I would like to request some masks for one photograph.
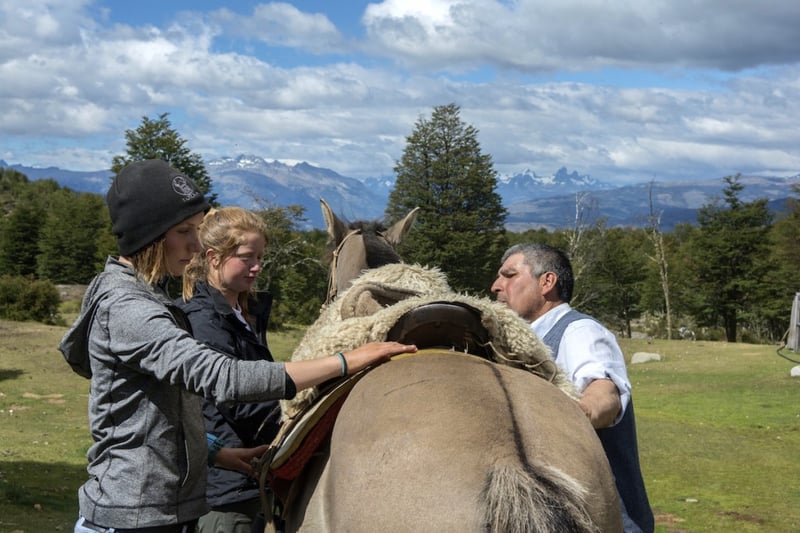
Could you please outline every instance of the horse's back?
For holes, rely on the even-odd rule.
[[[556,522],[572,512],[558,498],[577,497],[601,532],[620,529],[618,504],[610,470],[596,434],[575,402],[556,387],[530,373],[451,352],[403,357],[374,369],[357,383],[340,411],[331,439],[329,461],[306,479],[309,501],[303,529],[338,531],[478,531],[497,530],[536,531],[535,521]],[[543,503],[530,489],[540,485],[546,498],[558,499]],[[551,523],[554,531],[561,527]]]

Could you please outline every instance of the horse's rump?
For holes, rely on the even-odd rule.
[[[606,532],[618,526],[619,516],[616,501],[613,479],[595,433],[573,400],[551,384],[525,371],[491,363],[477,358],[441,351],[396,359],[373,370],[356,384],[340,411],[330,442],[330,458],[304,479],[306,492],[290,502],[289,529],[341,531],[498,531],[563,531],[566,523],[574,531],[592,531],[582,519]]]

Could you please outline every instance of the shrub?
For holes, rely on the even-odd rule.
[[[48,324],[57,324],[61,322],[59,311],[60,298],[58,290],[51,282],[44,280],[36,280],[29,277],[0,275],[0,318],[17,321],[26,321],[30,320],[42,322]]]

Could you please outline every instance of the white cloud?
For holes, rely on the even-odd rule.
[[[478,128],[482,149],[491,155],[500,173],[530,168],[543,175],[564,166],[607,180],[642,179],[656,173],[662,178],[763,171],[798,174],[800,137],[796,122],[800,112],[800,49],[786,33],[800,24],[800,3],[767,0],[760,3],[681,0],[615,4],[598,0],[549,2],[480,0],[413,2],[397,0],[368,5],[361,20],[368,35],[356,55],[341,56],[357,36],[343,33],[324,13],[305,13],[287,3],[261,4],[240,12],[185,13],[164,25],[113,25],[89,13],[103,8],[88,0],[59,2],[0,0],[0,130],[4,135],[3,158],[10,162],[88,170],[108,167],[112,156],[124,149],[124,130],[137,127],[143,117],[169,111],[174,126],[206,160],[246,152],[269,158],[305,160],[357,178],[390,174],[419,115],[428,116],[434,106],[453,102],[462,107],[462,119]],[[635,76],[646,71],[616,70],[603,85],[592,80],[597,66],[654,66],[659,69],[643,83],[626,86],[626,71]],[[559,81],[520,73],[586,70],[586,81]],[[717,71],[680,70],[685,66],[714,65]],[[734,76],[721,70],[756,66]],[[462,74],[472,69],[488,71],[479,77]]]
[[[483,61],[504,68],[512,68],[530,72],[591,69],[606,67],[699,67],[734,71],[766,64],[796,62],[800,57],[800,49],[795,44],[800,15],[800,3],[781,0],[765,0],[761,2],[730,2],[726,0],[653,0],[646,2],[609,2],[605,0],[520,0],[513,2],[489,0],[441,0],[425,3],[387,0],[367,8],[363,21],[376,48],[396,61],[446,70],[459,69]]]
[[[251,14],[241,15],[226,9],[215,11],[209,17],[212,23],[219,24],[225,31],[235,38],[244,38],[255,39],[273,45],[304,49],[316,53],[331,52],[343,46],[343,39],[336,27],[323,13],[304,13],[289,3],[272,2],[265,4],[257,4]]]

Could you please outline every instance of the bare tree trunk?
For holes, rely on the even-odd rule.
[[[657,213],[655,211],[653,199],[653,182],[651,181],[649,189],[649,217],[648,234],[654,246],[654,254],[648,257],[658,265],[665,306],[667,339],[672,339],[672,320],[670,300],[668,264],[666,254],[663,235],[660,229],[661,212]]]
[[[573,271],[573,278],[577,280],[585,267],[585,260],[583,247],[583,243],[586,231],[588,227],[587,218],[587,210],[586,201],[588,193],[582,192],[576,193],[575,208],[575,218],[573,227],[569,234],[568,249],[566,251],[571,260]]]
[[[569,238],[566,253],[570,259],[572,266],[575,289],[571,305],[579,308],[597,297],[591,293],[591,288],[586,284],[578,283],[582,276],[592,263],[601,247],[600,242],[603,232],[603,225],[601,221],[590,222],[596,214],[596,202],[593,202],[590,193],[584,191],[575,194],[575,219],[573,229],[568,233]],[[596,234],[589,231],[596,228]]]

